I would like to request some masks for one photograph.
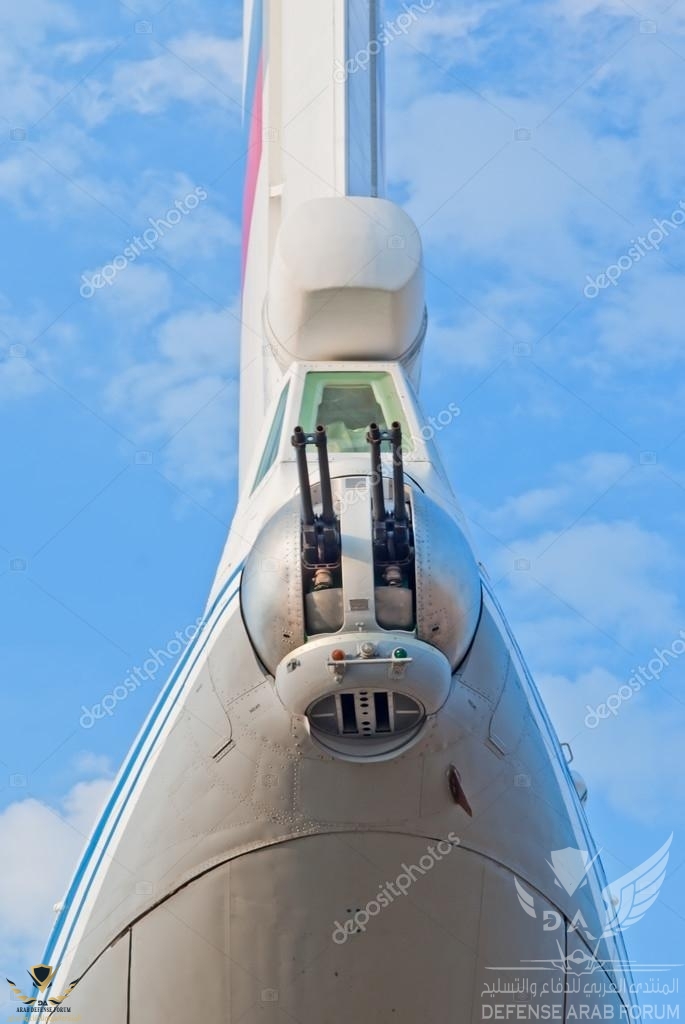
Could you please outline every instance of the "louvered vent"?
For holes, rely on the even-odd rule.
[[[326,736],[362,740],[406,736],[416,731],[424,719],[424,710],[412,697],[399,693],[384,691],[360,690],[332,694],[320,699],[309,708],[308,717],[314,732]]]

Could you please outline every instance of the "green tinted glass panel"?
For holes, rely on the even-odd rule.
[[[273,465],[277,456],[281,438],[289,388],[289,382],[281,394],[257,473],[253,489],[257,487]]]
[[[406,447],[411,447],[411,439],[407,430],[405,416],[391,375],[383,371],[340,371],[336,372],[309,372],[306,377],[300,421],[305,432],[313,432],[318,424],[326,426],[329,452],[368,452],[366,434],[370,423],[375,422],[385,429],[395,421],[400,422]]]

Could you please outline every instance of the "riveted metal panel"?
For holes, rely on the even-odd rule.
[[[304,642],[304,612],[300,549],[300,509],[299,498],[294,498],[271,518],[260,534],[246,562],[241,585],[241,604],[246,627],[253,645],[264,665],[273,673],[281,659]]]
[[[419,638],[435,646],[445,654],[454,670],[462,661],[473,639],[479,620],[482,599],[479,571],[468,541],[454,519],[437,504],[418,491],[412,491],[412,502],[416,558],[416,596],[417,634]]]
[[[72,994],[65,999],[62,1007],[69,1012],[53,1014],[49,1019],[54,1021],[61,1019],[79,1021],[85,1024],[92,1020],[100,1024],[127,1024],[127,1013],[129,978],[129,951],[130,933],[126,933],[121,939],[104,952],[78,983]],[[48,994],[52,997],[59,997],[62,993],[53,985]]]
[[[497,701],[502,691],[511,659],[507,647],[503,642],[497,625],[488,607],[484,604],[476,636],[467,657],[458,672],[457,677],[465,686],[486,698],[493,706]]]

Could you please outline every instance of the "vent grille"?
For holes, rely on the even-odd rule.
[[[314,731],[325,735],[352,739],[379,738],[404,735],[415,731],[424,719],[424,711],[417,701],[405,694],[388,691],[358,690],[331,694],[315,702],[308,711],[308,718]]]

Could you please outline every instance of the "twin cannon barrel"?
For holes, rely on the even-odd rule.
[[[340,645],[345,634],[365,631],[393,643],[412,637],[442,652],[453,672],[469,648],[480,616],[482,595],[479,570],[461,523],[453,514],[404,477],[401,426],[395,421],[388,430],[371,422],[366,435],[371,460],[366,473],[343,459],[333,481],[326,430],[321,424],[312,434],[297,426],[293,433],[300,494],[289,497],[270,517],[258,535],[243,572],[241,594],[244,621],[253,646],[267,670],[276,676],[280,664],[291,665],[311,641],[335,634]],[[311,481],[308,448],[316,448],[318,479]],[[384,468],[383,445],[393,454]],[[324,683],[329,675],[324,665]]]
[[[295,449],[300,490],[304,561],[309,567],[336,564],[340,558],[340,539],[334,510],[326,430],[323,425],[319,425],[314,433],[306,433],[301,426],[296,426],[292,436],[292,444]],[[410,555],[410,533],[405,496],[405,487],[402,451],[402,432],[400,422],[393,422],[389,430],[382,429],[376,422],[370,424],[366,437],[370,447],[371,467],[370,481],[374,530],[374,547],[377,558],[382,561],[406,561]],[[391,445],[393,477],[393,514],[388,515],[384,496],[381,451],[383,442]],[[315,515],[306,451],[309,444],[315,446],[318,454],[322,514]]]

